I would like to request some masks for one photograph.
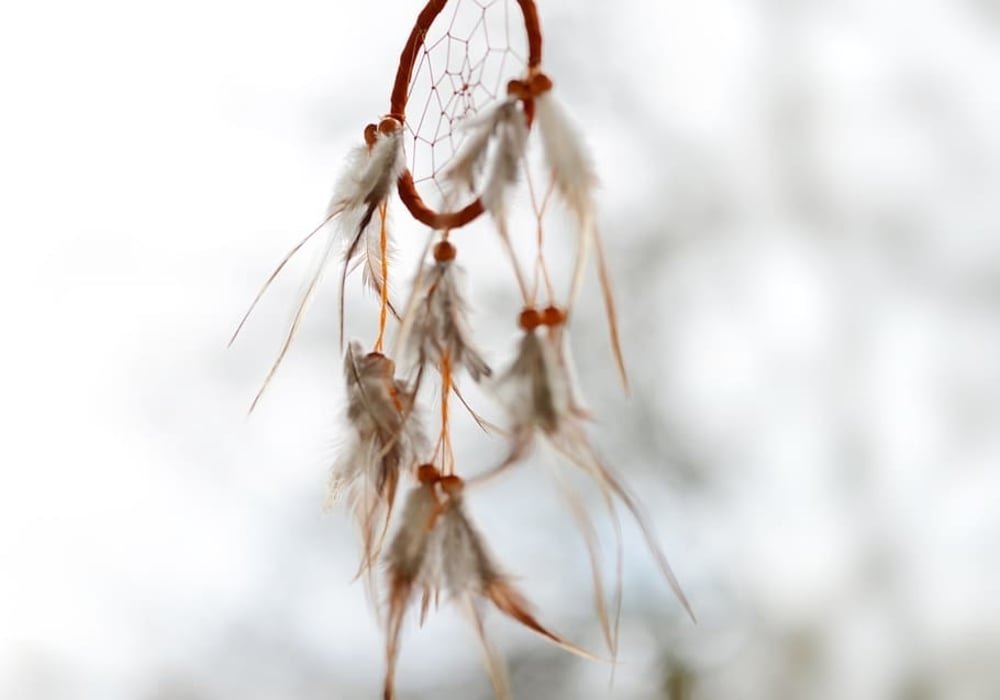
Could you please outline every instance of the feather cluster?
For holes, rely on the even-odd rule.
[[[363,205],[377,204],[388,196],[405,167],[402,146],[403,124],[389,117],[374,131],[373,142],[354,147],[348,158],[348,165],[338,181],[328,209],[329,214],[334,215],[344,211],[361,209]]]
[[[544,330],[538,327],[530,327],[523,330],[515,359],[498,379],[494,387],[498,398],[506,409],[511,422],[512,446],[511,462],[521,458],[529,449],[538,431],[557,441],[565,432],[578,432],[574,429],[588,415],[582,404],[562,343],[565,329],[557,327]]]
[[[485,210],[490,213],[497,226],[497,230],[518,282],[522,295],[527,301],[528,291],[525,277],[511,243],[506,221],[506,202],[509,190],[518,182],[519,170],[524,160],[529,134],[527,116],[519,99],[511,96],[482,116],[475,118],[465,125],[472,134],[458,154],[446,174],[447,179],[460,188],[464,187],[473,192],[479,190],[479,198]],[[477,181],[481,176],[482,184],[477,189]]]
[[[307,308],[338,243],[344,247],[344,266],[341,278],[340,336],[343,340],[343,301],[346,278],[352,261],[364,262],[364,280],[367,285],[380,292],[386,283],[385,272],[392,247],[388,237],[387,220],[387,204],[393,188],[406,166],[402,145],[403,124],[392,118],[385,118],[378,127],[371,126],[369,142],[352,150],[348,164],[338,181],[324,221],[293,248],[282,260],[268,278],[243,317],[229,343],[236,339],[250,315],[270,285],[293,256],[314,236],[335,220],[337,225],[328,236],[311,276],[297,305],[291,324],[280,349],[251,405],[253,411],[281,363],[297,333]]]
[[[344,364],[348,400],[347,419],[351,429],[349,443],[334,468],[331,483],[331,500],[335,500],[346,491],[348,501],[354,510],[362,535],[364,553],[361,569],[365,569],[376,559],[380,548],[379,543],[388,521],[401,475],[413,471],[429,451],[428,442],[414,409],[415,393],[406,383],[395,378],[394,361],[379,353],[363,354],[360,344],[353,342],[348,347]]]
[[[530,309],[521,315],[523,333],[515,359],[494,385],[497,395],[508,411],[510,449],[504,461],[486,476],[495,474],[523,460],[529,454],[540,434],[565,459],[588,475],[597,486],[615,525],[620,557],[621,540],[614,505],[615,498],[632,514],[643,533],[650,551],[669,585],[693,619],[693,613],[639,503],[610,467],[606,465],[590,442],[584,422],[589,417],[580,399],[565,342],[565,319],[557,309],[551,308],[542,313]],[[581,512],[578,517],[592,560],[596,590],[604,590],[599,577],[591,523]],[[604,603],[601,599],[597,605],[609,647],[614,654],[617,643],[604,611]],[[579,513],[579,508],[571,501],[570,506]]]
[[[589,654],[570,644],[544,627],[535,619],[525,598],[500,571],[481,536],[466,514],[462,495],[464,484],[457,476],[441,476],[432,465],[420,467],[420,484],[409,492],[400,519],[399,526],[387,550],[386,559],[389,592],[387,630],[387,667],[384,698],[394,698],[393,680],[404,614],[418,592],[421,596],[421,621],[425,616],[432,599],[437,600],[442,589],[451,599],[464,603],[472,616],[478,633],[483,634],[479,608],[487,601],[532,631],[564,649],[592,658]],[[502,667],[494,665],[492,655],[488,654],[491,660],[490,671],[498,696],[506,696]]]
[[[473,191],[477,190],[477,180],[482,179],[480,197],[485,209],[498,218],[502,217],[505,209],[505,194],[508,188],[517,183],[519,170],[524,156],[529,132],[525,115],[517,99],[509,98],[485,114],[472,120],[466,125],[471,135],[449,169],[447,176],[450,180]]]
[[[462,293],[462,269],[454,262],[455,247],[446,241],[441,241],[435,246],[434,263],[426,266],[418,276],[418,284],[414,291],[415,304],[406,321],[408,325],[406,337],[408,353],[416,358],[419,366],[423,367],[429,362],[439,367],[465,367],[472,379],[477,382],[492,375],[492,370],[471,342],[467,313],[467,305]]]
[[[378,211],[391,195],[394,187],[406,166],[402,145],[402,125],[388,118],[375,133],[374,143],[356,147],[349,157],[349,163],[338,184],[328,209],[328,217],[339,216],[338,228],[345,243],[344,261],[346,265],[363,263],[363,278],[366,285],[378,293],[384,283],[383,256],[391,250],[391,246],[382,244],[386,229],[385,211]]]

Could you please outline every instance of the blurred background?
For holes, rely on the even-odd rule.
[[[1000,1],[993,0],[539,1],[548,70],[590,144],[601,175],[601,220],[615,277],[633,391],[627,400],[617,386],[593,278],[576,321],[574,343],[598,447],[641,495],[700,621],[686,620],[627,518],[621,653],[613,689],[608,668],[563,654],[494,612],[487,630],[507,659],[518,698],[987,700],[1000,697]],[[344,511],[323,512],[327,475],[343,436],[335,285],[328,283],[260,409],[248,418],[246,409],[277,349],[309,257],[278,282],[233,350],[225,342],[272,265],[320,219],[345,154],[384,108],[400,50],[421,2],[183,0],[166,4],[99,1],[12,4],[0,12],[0,73],[6,105],[0,113],[0,229],[3,234],[0,479],[0,698],[22,699],[349,700],[380,697],[383,635],[361,584],[351,582],[359,554],[353,524]],[[601,650],[585,549],[545,470],[559,461],[544,454],[469,498],[472,516],[547,623],[583,646]],[[402,698],[492,698],[470,626],[444,605],[423,628],[407,626],[397,681]],[[514,288],[497,261],[496,238],[485,228],[460,240],[462,259],[470,271],[475,330],[495,365],[511,357]],[[455,440],[459,459],[472,474],[503,453],[500,442],[464,427]],[[347,327],[368,338],[372,308],[354,284]],[[396,235],[424,239],[400,212]],[[487,398],[475,395],[485,414],[498,416]]]

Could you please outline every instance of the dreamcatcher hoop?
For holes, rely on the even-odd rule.
[[[390,99],[390,110],[387,117],[406,124],[406,111],[414,69],[426,36],[435,20],[448,4],[448,0],[430,0],[419,15],[400,55],[400,60]],[[398,180],[398,192],[401,200],[415,219],[434,229],[452,229],[464,226],[479,217],[485,210],[479,197],[461,209],[439,212],[431,208],[420,195],[410,169],[406,168]],[[528,42],[527,76],[525,80],[512,80],[508,86],[508,93],[517,94],[522,101],[530,125],[533,112],[533,96],[538,93],[540,87],[548,83],[544,90],[552,86],[548,79],[536,80],[542,76],[539,69],[542,59],[542,34],[536,6],[534,0],[515,0],[521,10]],[[536,88],[529,87],[534,79]]]

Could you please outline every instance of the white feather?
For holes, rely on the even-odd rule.
[[[536,98],[536,117],[543,144],[546,160],[551,169],[558,191],[580,220],[584,220],[592,209],[592,198],[597,179],[592,160],[578,131],[563,108],[549,92]]]
[[[370,208],[386,200],[405,167],[405,159],[402,147],[402,125],[388,133],[379,133],[372,147],[360,146],[351,150],[345,168],[336,185],[325,220],[286,255],[265,283],[241,321],[229,343],[234,340],[265,291],[289,260],[304,244],[321,231],[326,231],[326,239],[312,273],[296,307],[290,326],[280,349],[250,407],[251,413],[272,379],[295,338],[307,308],[317,288],[337,243],[349,245],[359,233],[364,217]],[[338,224],[330,230],[326,226],[336,218]],[[381,271],[381,258],[377,267]]]
[[[628,390],[628,382],[617,327],[617,319],[610,280],[596,221],[593,193],[598,181],[593,163],[580,135],[563,108],[549,92],[536,98],[536,114],[546,159],[551,169],[556,188],[576,217],[579,228],[579,243],[575,258],[566,310],[570,313],[581,291],[586,266],[592,249],[596,250],[598,273],[608,322],[613,354],[623,386]]]
[[[359,208],[386,198],[405,168],[405,161],[402,145],[402,128],[386,134],[380,132],[373,146],[364,145],[354,148],[348,158],[348,163],[336,186],[329,208],[329,213]]]
[[[383,273],[381,238],[382,226],[386,226],[386,234],[387,238],[385,254],[387,264],[393,259],[396,249],[388,235],[389,228],[388,219],[388,210],[386,210],[386,222],[382,221],[382,210],[377,210],[363,233],[363,239],[362,243],[364,258],[364,266],[362,272],[363,283],[377,294],[381,294],[381,289],[384,282]]]
[[[504,215],[505,194],[509,188],[518,182],[520,169],[527,143],[528,131],[523,113],[517,109],[515,103],[508,103],[501,113],[501,117],[497,124],[497,145],[484,184],[481,197],[484,206],[494,217],[499,218]]]
[[[468,131],[471,135],[454,158],[446,173],[447,179],[470,190],[475,190],[475,182],[482,171],[485,163],[490,143],[505,112],[514,103],[508,99],[493,108],[464,122],[460,128],[464,131]]]

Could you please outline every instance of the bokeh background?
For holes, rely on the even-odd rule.
[[[623,0],[616,2],[540,0],[548,70],[591,144],[602,178],[601,219],[616,279],[633,392],[626,401],[615,383],[598,298],[589,290],[573,336],[598,446],[641,495],[700,619],[686,620],[627,520],[621,664],[609,689],[608,668],[566,656],[494,613],[488,632],[508,659],[517,698],[987,700],[1000,697],[1000,35],[997,0]],[[0,479],[0,697],[15,699],[364,699],[380,695],[382,636],[362,585],[350,581],[359,554],[352,524],[343,511],[323,512],[327,474],[342,436],[334,285],[327,285],[270,393],[251,418],[245,411],[278,344],[306,264],[278,283],[234,349],[224,348],[229,334],[271,266],[320,217],[344,155],[385,106],[397,56],[420,2],[214,1],[149,2],[11,3],[0,12],[0,230],[3,236]],[[544,456],[469,498],[474,518],[548,623],[579,643],[600,649],[585,550],[545,471],[559,462]],[[490,698],[472,630],[445,606],[423,629],[408,627],[398,676],[403,698]],[[461,241],[473,288],[476,327],[494,363],[510,356],[513,288],[496,261],[496,240],[485,231]],[[456,442],[460,459],[472,473],[503,452],[500,443],[469,429]],[[364,336],[372,302],[354,295],[348,321]],[[398,235],[422,238],[398,216]]]

